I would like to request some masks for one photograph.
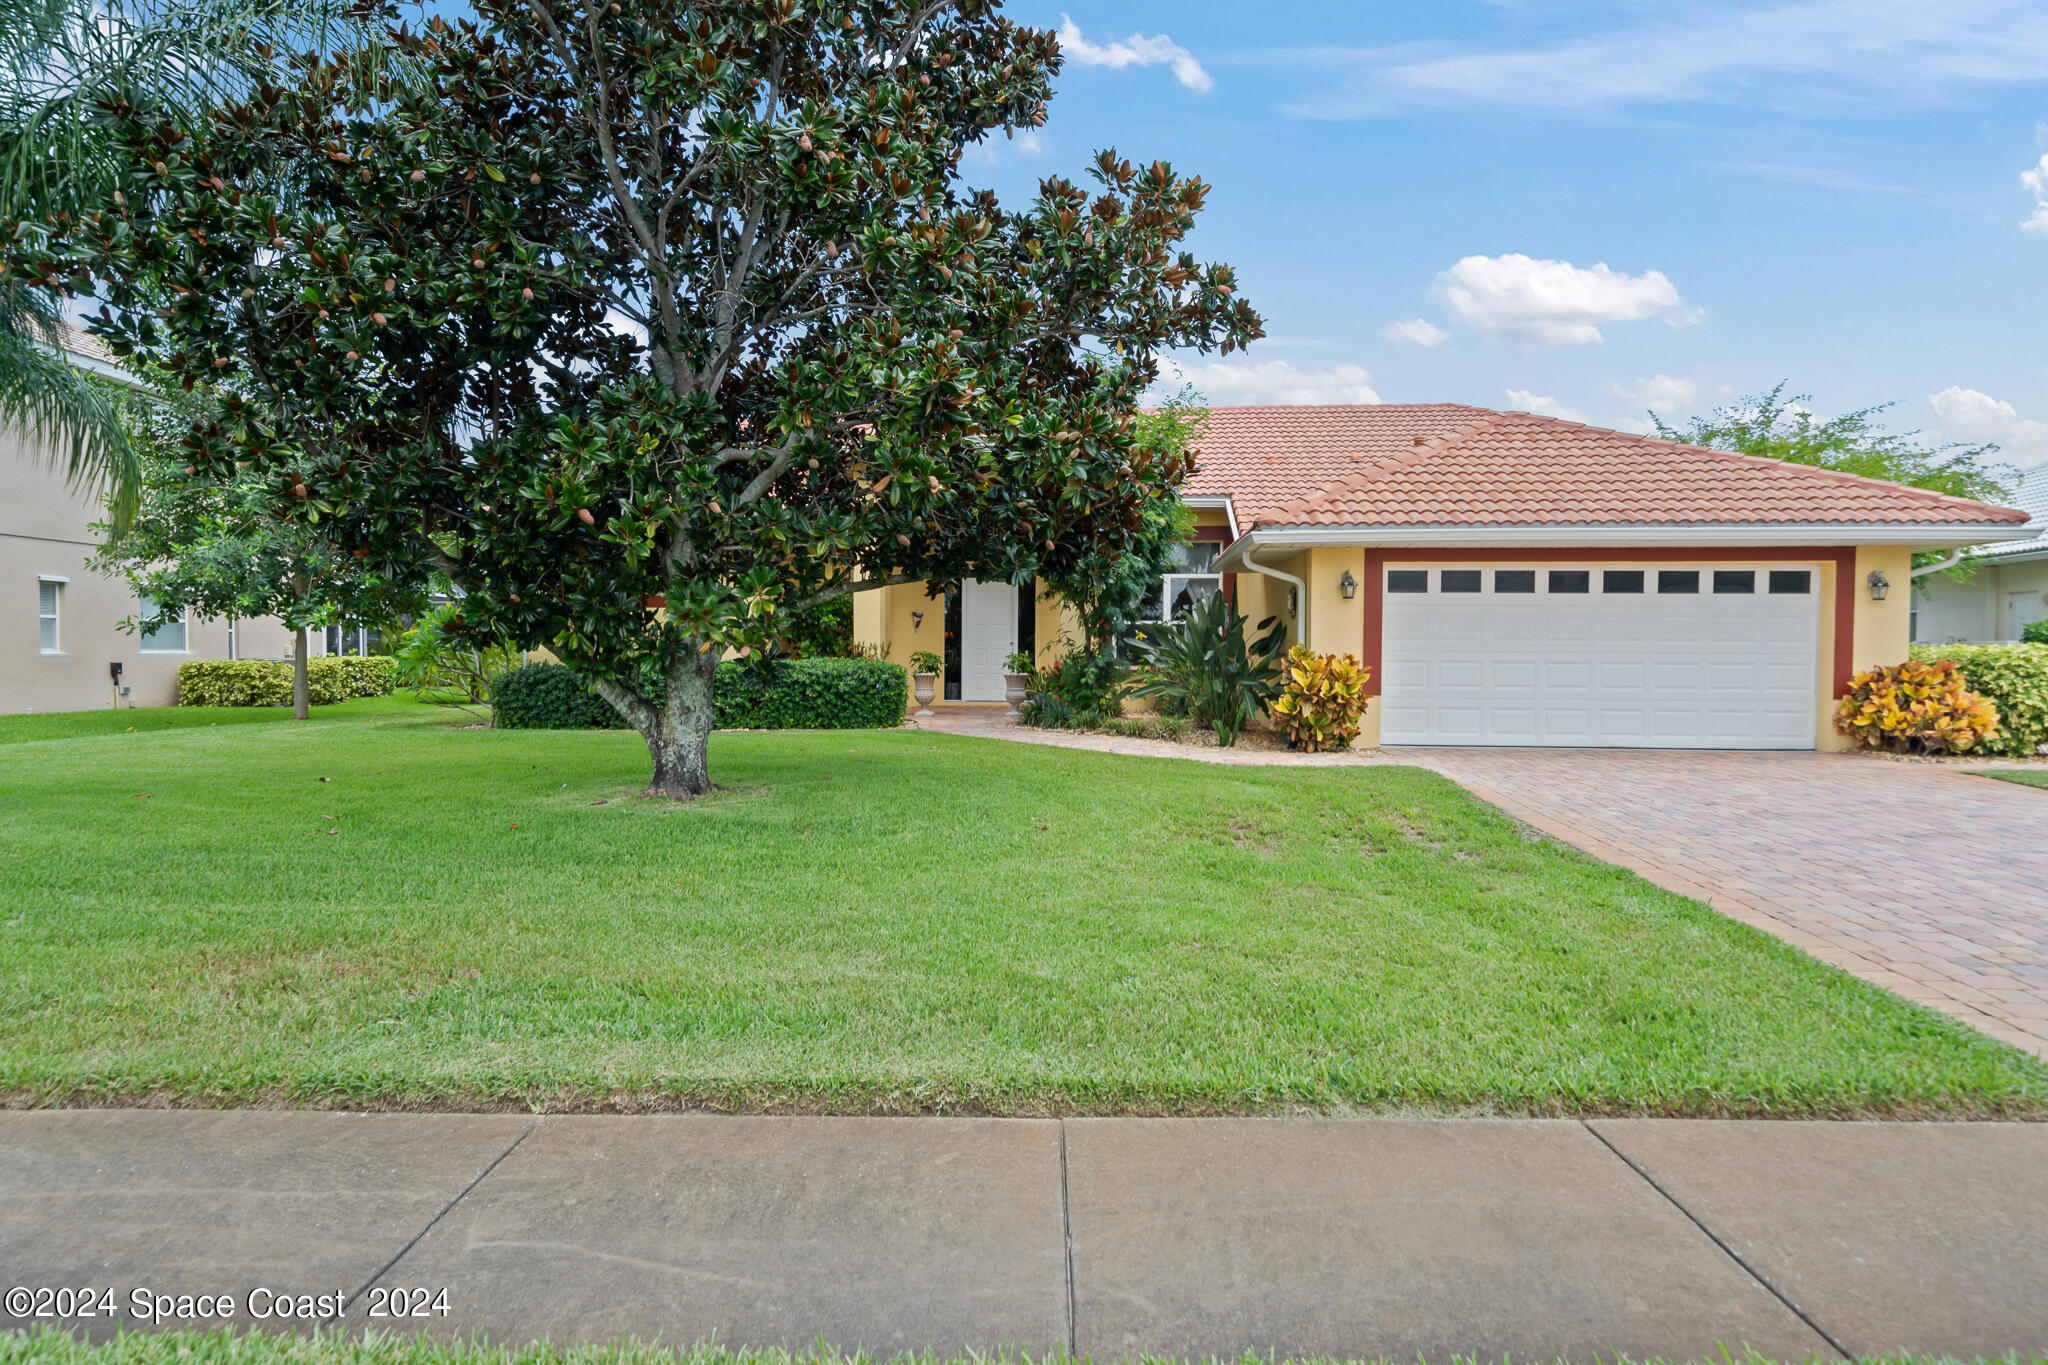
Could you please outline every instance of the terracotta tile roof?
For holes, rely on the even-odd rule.
[[[1489,410],[1451,404],[1234,407],[1210,409],[1208,429],[1198,444],[1198,469],[1183,491],[1189,495],[1231,496],[1241,526],[1263,518],[1270,509],[1321,490],[1363,470],[1382,467],[1413,455],[1415,435],[1443,435],[1496,415]]]
[[[1846,474],[1650,438],[1528,414],[1449,405],[1387,405],[1330,407],[1213,408],[1187,494],[1232,496],[1240,526],[1651,523],[2024,523],[2027,513]]]

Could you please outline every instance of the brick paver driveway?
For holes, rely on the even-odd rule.
[[[2048,791],[1972,776],[1950,767],[1893,763],[1871,757],[1807,753],[1472,749],[1401,749],[1387,755],[1434,769],[1543,831],[1778,936],[1831,963],[1966,1021],[1987,1033],[2048,1057]]]

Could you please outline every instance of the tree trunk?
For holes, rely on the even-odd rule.
[[[718,654],[709,650],[694,660],[678,660],[670,672],[666,703],[659,706],[615,684],[599,681],[594,687],[641,735],[649,748],[653,777],[643,796],[687,800],[712,792],[708,769],[708,742],[715,720],[713,687]]]
[[[294,641],[293,684],[293,713],[296,720],[309,720],[308,634],[304,625],[295,630]]]

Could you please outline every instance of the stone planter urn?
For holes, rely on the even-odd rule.
[[[913,675],[913,693],[919,709],[913,714],[917,717],[928,717],[933,714],[929,708],[935,694],[936,675],[929,673],[918,673]]]
[[[1005,701],[1008,707],[1007,716],[1014,717],[1020,715],[1019,708],[1026,699],[1031,675],[1027,673],[1014,673],[1006,672],[1004,676],[1005,692]]]

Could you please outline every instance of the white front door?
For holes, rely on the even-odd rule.
[[[1388,569],[1383,621],[1383,743],[1391,744],[1677,748],[1812,748],[1818,721],[1819,572],[1809,565],[1703,563],[1665,566],[1543,565]]]
[[[1002,701],[1004,697],[1003,663],[1017,648],[1018,593],[1014,585],[967,579],[961,582],[961,700],[966,701]]]
[[[2043,595],[2037,591],[2017,591],[2006,594],[2006,621],[2003,639],[2018,640],[2025,626],[2048,615],[2043,608]]]

